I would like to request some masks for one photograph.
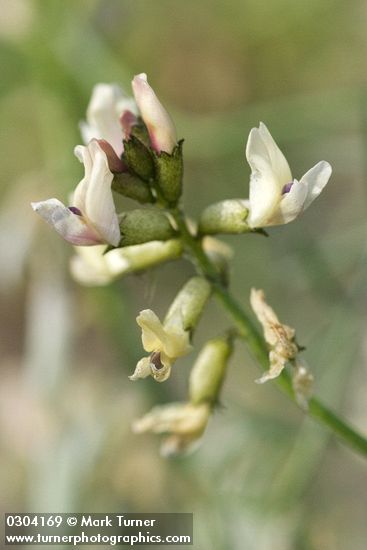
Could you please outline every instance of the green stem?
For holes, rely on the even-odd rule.
[[[191,235],[188,229],[182,212],[178,209],[172,209],[171,213],[175,220],[184,242],[188,254],[200,273],[211,282],[215,296],[234,322],[239,332],[240,337],[246,341],[251,351],[263,369],[267,370],[269,366],[268,351],[265,341],[244,310],[226,287],[222,284],[220,275],[216,268],[204,252],[200,240]],[[367,439],[356,431],[316,398],[310,398],[308,414],[329,429],[342,441],[347,445],[367,457]],[[287,372],[283,372],[281,376],[276,380],[277,385],[295,402],[295,397],[290,376]]]

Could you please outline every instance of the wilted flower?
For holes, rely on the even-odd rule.
[[[137,433],[149,432],[156,433],[165,433],[170,435],[163,442],[161,448],[161,455],[168,456],[192,451],[205,429],[210,418],[211,408],[208,403],[203,403],[196,405],[189,403],[172,403],[167,405],[153,408],[150,412],[133,424],[133,431]]]
[[[154,91],[148,83],[146,74],[142,73],[134,77],[132,82],[132,86],[136,102],[143,120],[148,130],[149,135],[152,147],[158,153],[164,151],[170,154],[173,150],[177,143],[176,129],[170,116],[158,99]]]
[[[251,129],[246,148],[246,156],[252,170],[250,183],[249,204],[249,213],[247,221],[250,227],[255,228],[289,223],[305,210],[320,193],[329,180],[332,170],[329,163],[321,161],[308,171],[299,181],[293,178],[287,161],[264,124],[260,123],[260,127]]]
[[[270,348],[269,356],[270,366],[269,371],[263,375],[260,379],[256,380],[257,383],[263,383],[280,375],[288,361],[295,358],[299,350],[294,340],[295,336],[295,330],[287,325],[281,323],[272,308],[266,303],[264,292],[261,290],[252,289],[250,297],[251,306],[263,328],[265,341],[269,344]]]
[[[106,140],[111,146],[119,158],[123,151],[123,139],[128,138],[132,126],[136,121],[138,114],[138,110],[134,99],[126,95],[120,87],[114,84],[108,84],[100,83],[95,86],[93,90],[91,99],[87,109],[87,121],[80,124],[81,134],[86,145],[91,139]]]
[[[105,285],[119,277],[131,273],[147,269],[162,263],[179,257],[182,252],[182,242],[178,239],[172,239],[164,242],[160,241],[151,241],[143,244],[114,249],[106,252],[106,246],[102,245],[91,247],[76,247],[76,254],[70,259],[70,270],[75,280],[80,283],[89,286]]]
[[[137,322],[142,330],[142,341],[144,349],[152,355],[145,357],[139,361],[133,374],[129,379],[134,380],[152,375],[154,379],[160,382],[164,381],[169,377],[172,365],[177,358],[185,355],[190,352],[191,348],[189,331],[185,329],[182,315],[173,316],[163,324],[152,310],[148,309],[142,311],[137,318]]]
[[[105,243],[117,246],[120,241],[120,232],[118,219],[112,195],[111,186],[113,175],[109,168],[106,156],[96,140],[92,140],[87,147],[81,146],[75,147],[75,154],[80,161],[84,163],[85,175],[76,188],[73,195],[72,206],[67,207],[58,200],[54,198],[44,201],[32,203],[32,208],[67,241],[75,245],[86,246]]]

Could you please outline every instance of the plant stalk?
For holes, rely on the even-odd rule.
[[[269,366],[268,349],[264,339],[245,311],[221,281],[221,277],[214,265],[205,253],[202,247],[201,241],[189,232],[183,213],[176,207],[170,211],[176,223],[188,255],[201,275],[205,277],[211,283],[214,295],[234,322],[241,338],[246,342],[252,354],[256,358],[262,369],[267,370]],[[328,428],[336,437],[346,445],[363,455],[367,457],[367,438],[360,434],[336,414],[320,402],[317,398],[313,397],[309,401],[308,414],[323,426]],[[296,403],[290,375],[285,371],[274,382]]]

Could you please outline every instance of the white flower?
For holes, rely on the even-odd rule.
[[[92,95],[87,111],[87,121],[80,124],[81,134],[86,145],[91,139],[98,139],[106,140],[112,147],[119,158],[123,151],[123,139],[128,138],[129,132],[132,124],[136,123],[136,119],[138,112],[136,104],[133,98],[127,96],[120,87],[114,84],[108,84],[100,83],[95,86],[93,90]]]
[[[152,148],[158,152],[164,151],[168,153],[172,152],[177,143],[176,131],[172,119],[158,99],[155,93],[148,83],[146,74],[142,73],[134,77],[132,84],[133,91],[135,98],[128,97],[119,86],[112,84],[98,84],[94,87],[87,111],[87,121],[80,124],[83,140],[87,145],[92,138],[106,142],[101,144],[107,155],[110,162],[111,171],[122,171],[122,165],[119,165],[107,149],[109,144],[120,160],[123,150],[123,140],[129,138],[132,127],[138,122],[137,117],[141,116],[148,130]],[[112,169],[118,165],[119,169]]]
[[[149,268],[166,261],[179,257],[182,252],[182,244],[180,240],[176,239],[172,239],[164,242],[160,241],[151,241],[146,243],[114,249],[106,253],[106,246],[102,245],[90,247],[76,247],[76,254],[70,259],[70,270],[75,280],[80,283],[89,286],[95,286],[107,284],[119,277],[130,273],[143,270]]]
[[[299,350],[294,340],[295,336],[295,330],[287,325],[281,323],[272,308],[266,303],[264,292],[261,290],[251,289],[250,300],[252,308],[263,328],[265,341],[269,344],[270,348],[269,357],[270,364],[269,371],[263,375],[260,379],[256,380],[257,383],[263,383],[280,375],[288,361],[295,358]]]
[[[72,200],[72,206],[68,207],[64,205],[58,200],[54,198],[44,201],[32,203],[32,208],[67,241],[75,245],[86,246],[105,243],[117,246],[120,241],[120,232],[118,219],[112,195],[111,186],[113,175],[109,168],[107,158],[97,141],[92,140],[87,147],[79,146],[75,147],[75,154],[80,161],[84,163],[85,175],[76,188]]]
[[[287,161],[264,124],[260,123],[259,128],[253,128],[249,136],[246,149],[246,156],[252,171],[250,182],[249,205],[249,215],[247,221],[252,228],[257,228],[288,223],[295,219],[300,213],[304,211],[321,192],[329,180],[332,170],[329,163],[321,161],[308,171],[299,181],[293,178]]]
[[[130,379],[135,380],[152,375],[154,379],[160,382],[164,381],[169,377],[172,365],[177,358],[185,355],[190,352],[191,348],[189,331],[185,330],[183,326],[183,319],[179,314],[171,317],[163,324],[152,310],[146,309],[141,312],[137,318],[137,322],[142,330],[142,341],[145,351],[149,352],[151,356],[142,358],[138,363],[134,372]]]
[[[203,403],[198,405],[194,405],[190,403],[172,403],[170,404],[153,408],[150,412],[133,424],[133,431],[137,433],[141,433],[149,431],[153,433],[166,433],[170,435],[163,443],[161,449],[162,456],[168,456],[192,451],[205,429],[210,418],[211,408],[208,403]]]
[[[148,130],[152,148],[158,152],[164,151],[170,154],[173,150],[177,143],[176,129],[170,116],[158,99],[155,93],[148,83],[146,74],[142,73],[134,77],[132,82],[132,86],[135,98],[137,104],[142,118]]]
[[[70,258],[70,270],[72,275],[76,281],[87,286],[96,286],[105,285],[111,282],[117,277],[126,273],[129,267],[129,263],[123,255],[124,248],[117,248],[105,253],[106,249],[106,245],[99,245],[91,247],[75,247],[76,254]]]

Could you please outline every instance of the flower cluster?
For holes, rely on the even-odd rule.
[[[133,79],[132,86],[135,99],[129,97],[116,85],[99,84],[95,87],[87,112],[87,121],[80,124],[85,145],[75,147],[74,154],[84,165],[85,175],[76,188],[70,200],[71,206],[65,206],[58,199],[54,199],[32,203],[32,208],[67,241],[75,245],[84,246],[107,244],[117,247],[121,240],[119,221],[112,194],[112,184],[115,174],[123,174],[129,171],[129,160],[124,158],[126,146],[134,137],[134,129],[141,129],[142,122],[147,132],[148,147],[144,146],[141,141],[135,138],[147,155],[149,147],[159,156],[163,152],[170,155],[177,145],[176,131],[170,116],[161,104],[147,81],[146,74],[140,74]]]
[[[84,176],[71,195],[68,207],[55,198],[32,203],[33,209],[67,241],[74,245],[75,254],[70,261],[71,272],[75,279],[85,285],[104,285],[124,275],[149,269],[164,262],[195,255],[199,265],[198,276],[191,277],[176,296],[162,322],[151,309],[143,309],[136,318],[142,333],[142,343],[147,355],[138,362],[130,380],[136,380],[152,376],[157,382],[164,382],[170,375],[175,361],[191,352],[194,332],[213,289],[217,291],[228,283],[228,264],[231,254],[227,246],[210,236],[216,234],[238,234],[262,231],[264,227],[290,223],[305,210],[321,192],[330,178],[331,166],[322,160],[298,180],[293,178],[287,161],[264,124],[250,131],[246,148],[246,157],[251,169],[248,198],[228,199],[206,206],[196,224],[186,219],[179,205],[182,192],[183,164],[182,140],[178,140],[173,121],[142,73],[132,80],[133,97],[129,97],[117,85],[99,84],[95,86],[87,111],[86,120],[79,125],[84,143],[75,147],[74,154],[84,166]],[[226,336],[209,341],[204,347],[190,374],[189,401],[156,408],[133,425],[136,432],[150,431],[170,434],[163,446],[163,454],[170,454],[188,450],[201,436],[218,399],[231,350],[230,338]],[[299,361],[294,329],[281,323],[272,309],[267,305],[262,291],[252,290],[251,305],[263,328],[265,340],[269,346],[269,371],[260,378],[260,383],[279,376],[289,361],[294,367],[293,386],[298,403],[305,408],[311,391],[312,377]],[[117,212],[114,193],[139,202],[138,208]]]

